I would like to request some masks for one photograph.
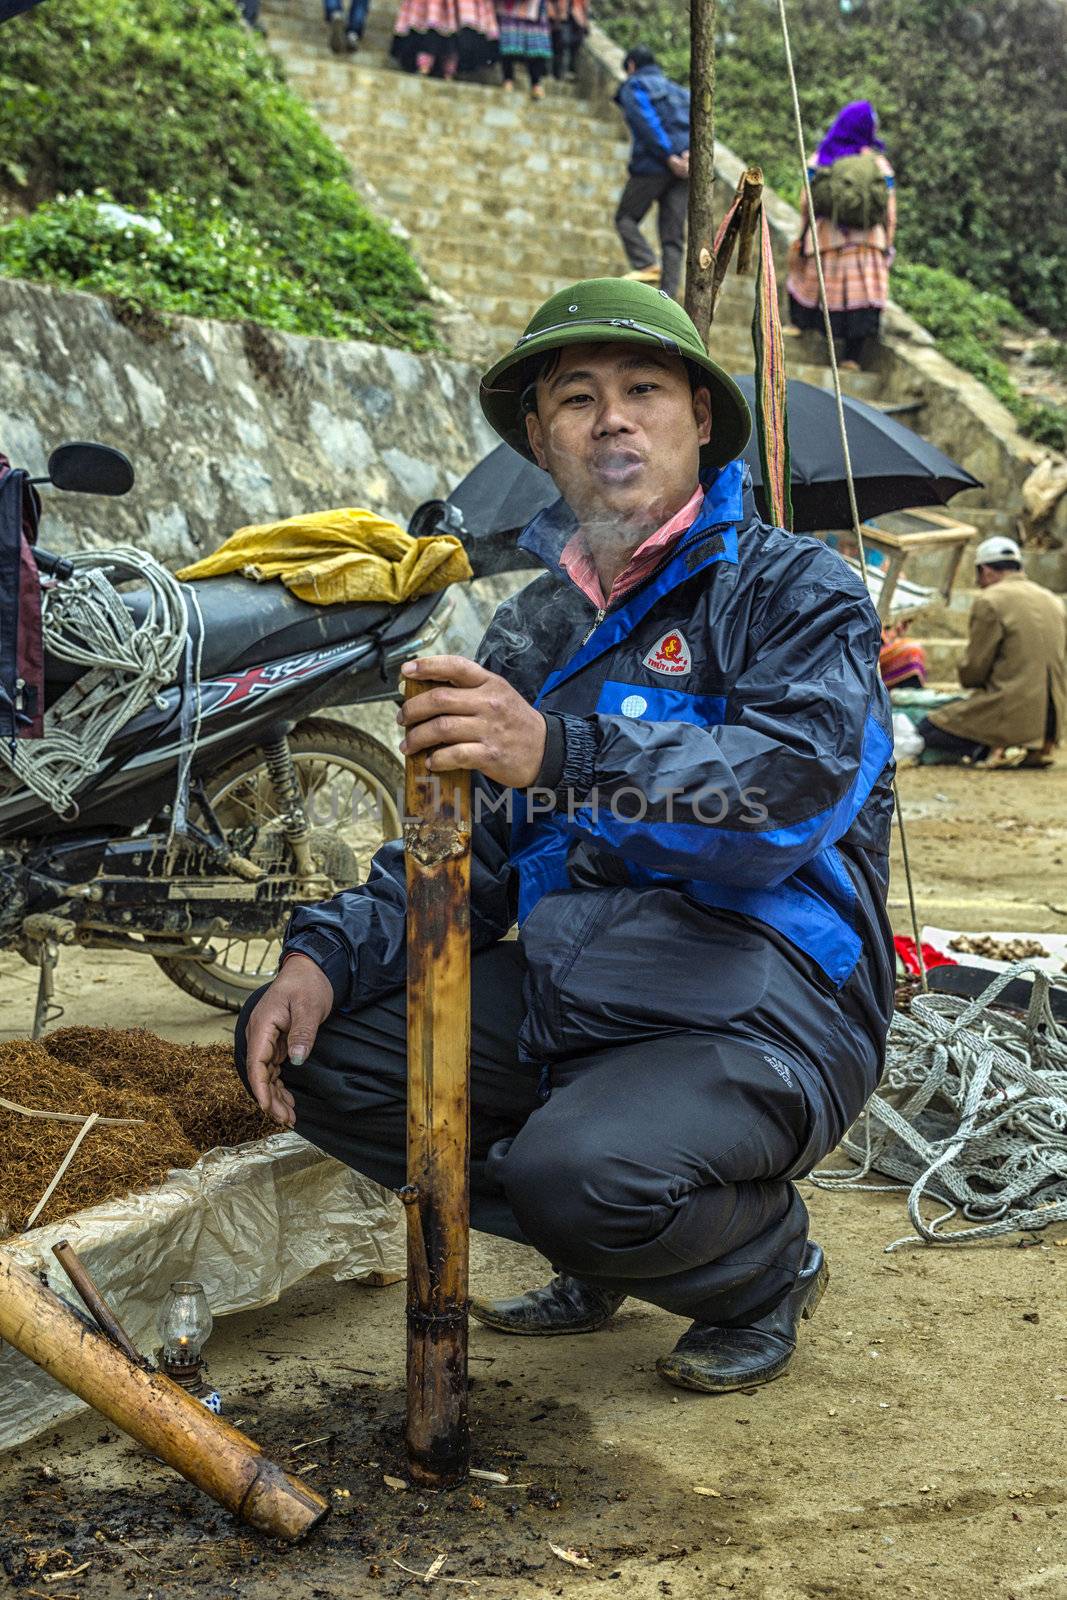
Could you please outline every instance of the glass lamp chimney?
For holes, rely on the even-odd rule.
[[[183,1368],[199,1366],[203,1346],[212,1332],[213,1320],[204,1289],[200,1283],[192,1281],[177,1281],[172,1284],[160,1312],[157,1324],[163,1347],[162,1352],[164,1365]]]

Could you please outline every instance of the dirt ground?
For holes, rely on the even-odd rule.
[[[403,1290],[309,1282],[275,1307],[226,1319],[210,1341],[211,1369],[232,1418],[333,1502],[333,1516],[306,1546],[288,1550],[239,1531],[227,1516],[90,1416],[0,1460],[0,1567],[17,1594],[87,1600],[128,1593],[149,1600],[244,1595],[253,1600],[445,1593],[495,1600],[578,1595],[608,1581],[636,1599],[865,1600],[867,1596],[1014,1600],[1067,1595],[1067,1318],[1064,1313],[1067,1229],[964,1250],[883,1249],[908,1230],[902,1196],[829,1193],[802,1185],[832,1270],[831,1286],[788,1374],[765,1390],[714,1399],[676,1392],[657,1380],[654,1361],[682,1332],[681,1320],[630,1301],[605,1331],[569,1341],[508,1340],[475,1326],[471,1337],[473,1463],[510,1478],[435,1495],[387,1487],[382,1475],[403,1477]],[[1067,930],[1067,771],[990,774],[927,767],[900,777],[923,920],[952,927]],[[228,1019],[186,998],[136,957],[63,956],[56,990],[69,1022],[143,1024],[189,1040],[223,1037]],[[546,1267],[531,1251],[475,1236],[473,1292],[509,1292],[541,1281]],[[16,959],[0,957],[0,1037],[25,1032],[32,1013],[33,973]],[[892,889],[894,925],[907,929],[906,897],[898,867]],[[443,1553],[448,1560],[428,1586],[418,1577]],[[551,1544],[590,1561],[579,1569],[552,1552]]]

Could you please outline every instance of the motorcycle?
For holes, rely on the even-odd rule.
[[[279,583],[258,585],[238,575],[182,586],[198,667],[195,684],[181,674],[117,731],[67,811],[62,815],[0,763],[0,948],[14,949],[40,968],[33,1037],[54,1017],[54,972],[61,946],[145,953],[185,993],[223,1010],[238,1011],[249,994],[275,974],[283,930],[293,908],[362,881],[377,845],[402,832],[403,763],[379,740],[322,711],[396,700],[399,664],[428,648],[445,628],[452,606],[447,590],[400,605],[357,603],[317,607],[298,600]],[[79,493],[125,494],[134,481],[126,456],[105,446],[80,444],[53,451],[46,478],[32,481]],[[85,666],[45,657],[45,710],[81,677]],[[32,553],[44,586],[71,581],[72,562],[33,545]],[[152,602],[148,591],[124,588],[120,597],[136,621]],[[191,702],[197,731],[190,742]]]

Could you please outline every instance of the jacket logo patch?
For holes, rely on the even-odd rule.
[[[792,1080],[789,1069],[786,1063],[776,1056],[765,1053],[763,1057],[765,1061],[783,1080],[787,1085],[791,1085]]]
[[[677,630],[670,630],[659,639],[644,658],[642,664],[645,668],[667,676],[676,676],[690,673],[692,666],[692,659],[689,647],[682,633]]]

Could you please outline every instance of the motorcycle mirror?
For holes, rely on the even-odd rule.
[[[133,465],[124,453],[112,447],[94,442],[69,442],[58,447],[50,454],[47,481],[57,488],[64,491],[114,496],[124,495],[133,487],[135,477]]]
[[[459,508],[445,501],[437,499],[424,502],[412,513],[408,523],[408,534],[416,538],[439,534],[451,534],[465,542],[466,530],[462,514]]]

